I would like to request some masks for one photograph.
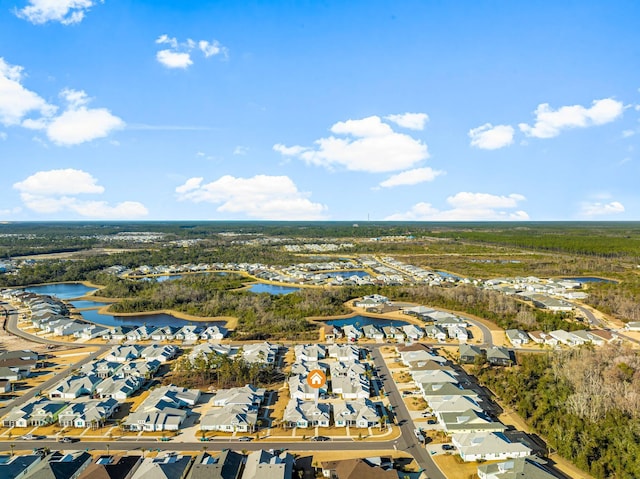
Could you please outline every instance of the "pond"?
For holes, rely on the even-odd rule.
[[[99,308],[111,303],[100,302],[85,300],[77,300],[75,301],[70,301],[70,304],[74,307],[79,309],[86,308]]]
[[[347,325],[357,325],[357,327],[361,328],[366,325],[373,325],[379,328],[386,326],[392,326],[399,327],[408,325],[411,323],[401,320],[377,318],[358,315],[348,318],[337,319],[322,321],[326,324],[339,327],[343,327]]]
[[[54,296],[62,300],[64,300],[81,297],[96,290],[96,288],[89,287],[79,283],[60,283],[58,284],[50,284],[34,286],[31,286],[24,289],[25,291],[37,294]]]
[[[597,277],[563,277],[562,280],[576,281],[582,283],[604,283],[617,284],[618,281]]]
[[[268,293],[272,295],[279,295],[288,294],[299,291],[300,288],[283,286],[261,283],[257,283],[250,286],[248,290],[253,293]]]
[[[100,314],[96,309],[81,311],[82,318],[88,321],[105,326],[133,326],[138,327],[145,324],[151,326],[165,326],[182,327],[186,325],[194,325],[203,327],[216,325],[225,327],[226,322],[221,320],[215,321],[194,321],[184,320],[175,316],[163,313],[139,315],[133,316],[116,316],[109,314]]]

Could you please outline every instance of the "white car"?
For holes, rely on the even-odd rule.
[[[424,442],[425,440],[424,436],[421,430],[420,429],[416,429],[415,428],[414,433],[416,437],[420,442]]]

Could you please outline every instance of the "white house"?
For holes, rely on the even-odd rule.
[[[510,442],[506,436],[502,433],[490,432],[479,432],[477,433],[461,433],[452,435],[452,443],[458,450],[462,459],[466,462],[484,460],[499,460],[511,458],[525,457],[531,454],[531,449],[521,443],[515,442]]]

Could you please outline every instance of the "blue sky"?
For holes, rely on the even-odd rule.
[[[637,1],[355,1],[311,1],[4,0],[0,5],[0,220],[226,220],[231,219],[350,220],[640,220],[640,35],[637,27],[640,5]]]

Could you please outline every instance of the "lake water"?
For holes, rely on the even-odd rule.
[[[80,297],[96,290],[96,288],[91,288],[79,283],[62,283],[58,284],[52,284],[33,286],[24,289],[25,291],[37,294],[54,296],[60,299],[65,300]]]
[[[606,279],[605,278],[593,277],[563,277],[562,280],[567,280],[574,281],[582,283],[609,283],[614,284],[618,283],[618,281]]]
[[[106,305],[111,303],[98,302],[96,301],[82,300],[78,300],[76,301],[70,301],[71,305],[78,309],[87,308],[99,308]]]
[[[226,321],[194,321],[184,320],[171,315],[162,313],[136,316],[116,316],[109,314],[100,314],[95,310],[86,310],[81,312],[82,317],[88,321],[105,326],[133,326],[137,327],[145,324],[151,326],[165,326],[182,327],[186,325],[209,326],[216,325],[225,327]]]
[[[358,327],[362,328],[363,326],[371,324],[379,328],[386,326],[390,326],[401,327],[410,324],[409,322],[393,319],[386,319],[369,317],[358,315],[353,317],[340,319],[328,320],[323,322],[329,325],[341,327],[348,325],[356,325],[358,322]]]
[[[256,283],[249,287],[248,290],[253,293],[268,293],[272,295],[278,295],[289,294],[294,292],[299,291],[299,288],[282,286],[262,283]]]

